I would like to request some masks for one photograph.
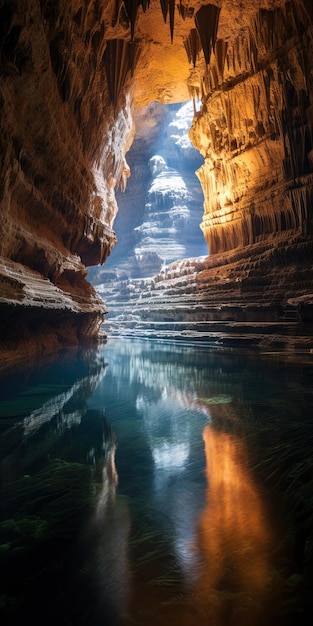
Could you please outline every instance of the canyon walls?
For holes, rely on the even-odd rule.
[[[211,254],[245,246],[274,237],[279,239],[312,236],[312,79],[311,63],[312,55],[312,8],[305,2],[289,1],[271,10],[260,8],[250,15],[250,26],[242,28],[232,39],[217,39],[208,65],[199,64],[198,84],[193,84],[194,95],[202,94],[201,108],[194,121],[191,133],[194,142],[205,158],[205,162],[198,172],[204,190],[205,200],[202,227]]]
[[[0,174],[0,286],[1,346],[9,351],[19,350],[24,343],[29,351],[35,345],[46,350],[57,345],[71,344],[96,335],[104,318],[105,306],[86,278],[86,265],[104,263],[116,241],[113,224],[117,209],[114,191],[116,185],[124,186],[130,172],[124,154],[132,138],[132,119],[130,97],[121,92],[130,76],[133,66],[128,59],[129,44],[121,38],[105,42],[104,34],[108,8],[106,3],[35,1],[2,2],[0,6],[1,40],[0,83],[1,128],[0,135],[2,164]],[[111,75],[113,60],[122,66],[123,75],[119,74],[119,84],[112,86]]]

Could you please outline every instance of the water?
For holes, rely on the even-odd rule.
[[[0,545],[1,580],[0,599],[0,624],[15,625],[28,622],[34,625],[173,626],[286,626],[312,623],[313,537],[313,362],[295,364],[284,359],[212,351],[201,345],[113,339],[101,348],[63,352],[57,359],[2,378],[0,385],[1,502]]]

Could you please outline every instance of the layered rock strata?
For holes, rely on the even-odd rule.
[[[310,61],[312,57],[312,8],[300,1],[290,1],[270,11],[263,7],[252,14],[249,27],[238,32],[232,40],[218,39],[208,67],[199,70],[201,79],[197,88],[202,95],[202,107],[194,121],[191,133],[194,142],[206,159],[198,173],[204,190],[205,200],[202,227],[211,254],[245,246],[272,238],[284,239],[312,236],[312,74],[310,70]]]
[[[260,243],[253,251],[250,247],[206,258],[192,258],[172,264],[153,277],[142,279],[131,279],[122,283],[110,282],[107,287],[110,314],[106,323],[108,334],[116,335],[150,337],[181,340],[204,341],[213,347],[224,347],[297,352],[311,354],[313,347],[312,245],[305,243],[274,248],[269,244]]]
[[[118,243],[109,259],[102,268],[92,268],[88,269],[90,281],[95,285],[104,284],[101,292],[110,309],[111,295],[110,283],[113,278],[119,291],[118,281],[122,283],[129,278],[141,278],[151,276],[173,261],[196,255],[206,254],[207,248],[199,226],[203,210],[203,195],[199,181],[195,175],[195,169],[201,165],[202,159],[189,140],[188,133],[193,116],[192,103],[189,101],[183,104],[167,106],[156,103],[135,111],[136,137],[127,156],[131,168],[132,174],[124,193],[116,192],[119,212],[116,218],[115,225]]]
[[[116,185],[124,186],[129,173],[124,154],[132,135],[132,116],[129,96],[122,96],[117,107],[108,77],[107,58],[109,54],[119,58],[127,53],[128,43],[123,40],[116,51],[104,39],[106,8],[72,2],[3,2],[0,7],[1,41],[0,85],[1,123],[0,135],[2,164],[0,175],[0,278],[1,284],[0,299],[2,348],[9,351],[42,346],[45,350],[58,344],[69,344],[96,336],[107,308],[86,279],[86,265],[104,263],[116,241],[113,224],[117,209],[114,191]],[[130,75],[130,68],[126,62],[124,83]]]

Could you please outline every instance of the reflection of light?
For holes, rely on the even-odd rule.
[[[35,410],[28,416],[24,418],[23,422],[25,435],[29,435],[33,431],[37,430],[45,423],[49,421],[62,410],[65,404],[72,398],[79,388],[81,383],[77,382],[68,390],[53,397],[43,404],[40,408]],[[73,423],[76,424],[81,422],[81,414],[76,411]]]
[[[184,580],[186,584],[193,584],[200,568],[200,559],[195,534],[196,521],[201,505],[199,499],[199,493],[184,475],[188,466],[191,449],[192,431],[189,410],[202,412],[197,405],[195,395],[181,390],[172,384],[173,376],[167,379],[155,376],[153,383],[158,383],[158,396],[151,400],[148,396],[138,395],[136,402],[137,411],[143,414],[144,425],[154,463],[154,495],[153,499],[155,509],[163,513],[165,519],[170,519],[173,536],[173,552],[181,570],[184,574]],[[165,370],[170,364],[164,363]],[[151,370],[147,369],[150,377]]]
[[[148,437],[152,455],[156,469],[155,479],[159,487],[167,482],[171,472],[179,472],[183,470],[189,457],[190,449],[190,425],[185,414],[181,409],[181,404],[179,400],[175,395],[175,389],[165,387],[159,389],[159,394],[158,398],[152,401],[148,398],[138,394],[136,401],[136,407],[138,412],[142,413],[146,432]]]
[[[76,382],[66,391],[52,397],[37,409],[36,409],[28,416],[23,419],[24,433],[27,436],[36,431],[53,418],[58,415],[60,418],[57,425],[58,432],[62,433],[64,430],[80,423],[83,416],[83,410],[69,413],[65,411],[65,407],[73,397],[80,392],[84,391],[84,396],[88,396],[93,391],[94,391],[104,377],[107,365],[103,365],[95,375],[91,375]]]
[[[108,457],[102,468],[102,483],[101,490],[97,498],[96,515],[99,519],[102,517],[106,509],[110,503],[114,503],[115,499],[115,495],[116,489],[118,482],[118,475],[116,470],[115,461],[115,453],[117,447],[113,446],[108,455]]]
[[[101,488],[96,498],[96,504],[88,525],[86,529],[86,540],[88,547],[94,575],[94,583],[98,596],[97,610],[102,617],[101,623],[106,623],[105,619],[108,611],[117,618],[128,609],[130,576],[128,558],[128,547],[130,524],[130,517],[126,503],[118,498],[116,492],[118,477],[115,465],[115,456],[116,446],[111,441],[111,447],[108,447],[106,458],[101,468]]]
[[[158,469],[171,470],[179,469],[183,468],[188,458],[189,454],[189,446],[187,443],[171,444],[167,442],[163,442],[160,446],[155,447],[152,449],[152,453],[154,461]]]
[[[250,619],[255,619],[262,607],[268,603],[268,582],[271,578],[270,557],[271,538],[265,515],[262,501],[246,468],[244,446],[237,438],[226,433],[214,431],[211,426],[206,426],[203,433],[207,466],[206,470],[208,482],[207,503],[200,517],[199,530],[199,546],[205,560],[202,573],[197,583],[197,591],[202,602],[206,604],[211,619],[217,624],[227,625],[224,611],[226,599],[231,606],[230,610],[232,617],[230,624],[236,623],[236,618],[241,622],[244,616],[248,624]]]

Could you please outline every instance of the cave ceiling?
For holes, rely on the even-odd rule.
[[[192,31],[197,33],[197,38],[202,39],[200,46],[206,61],[210,62],[210,52],[217,39],[231,42],[246,31],[249,31],[260,9],[272,11],[285,4],[284,0],[221,0],[211,3],[200,0],[179,0],[175,3],[170,0],[153,0],[144,2],[116,0],[116,5],[112,1],[109,6],[114,5],[113,18],[107,22],[106,38],[125,38],[137,44],[140,50],[134,77],[133,94],[135,107],[144,106],[155,100],[165,103],[183,102],[189,98],[188,83],[191,67],[185,48]],[[171,21],[170,6],[175,7]],[[108,16],[113,13],[108,6]],[[132,12],[129,7],[137,7]]]

